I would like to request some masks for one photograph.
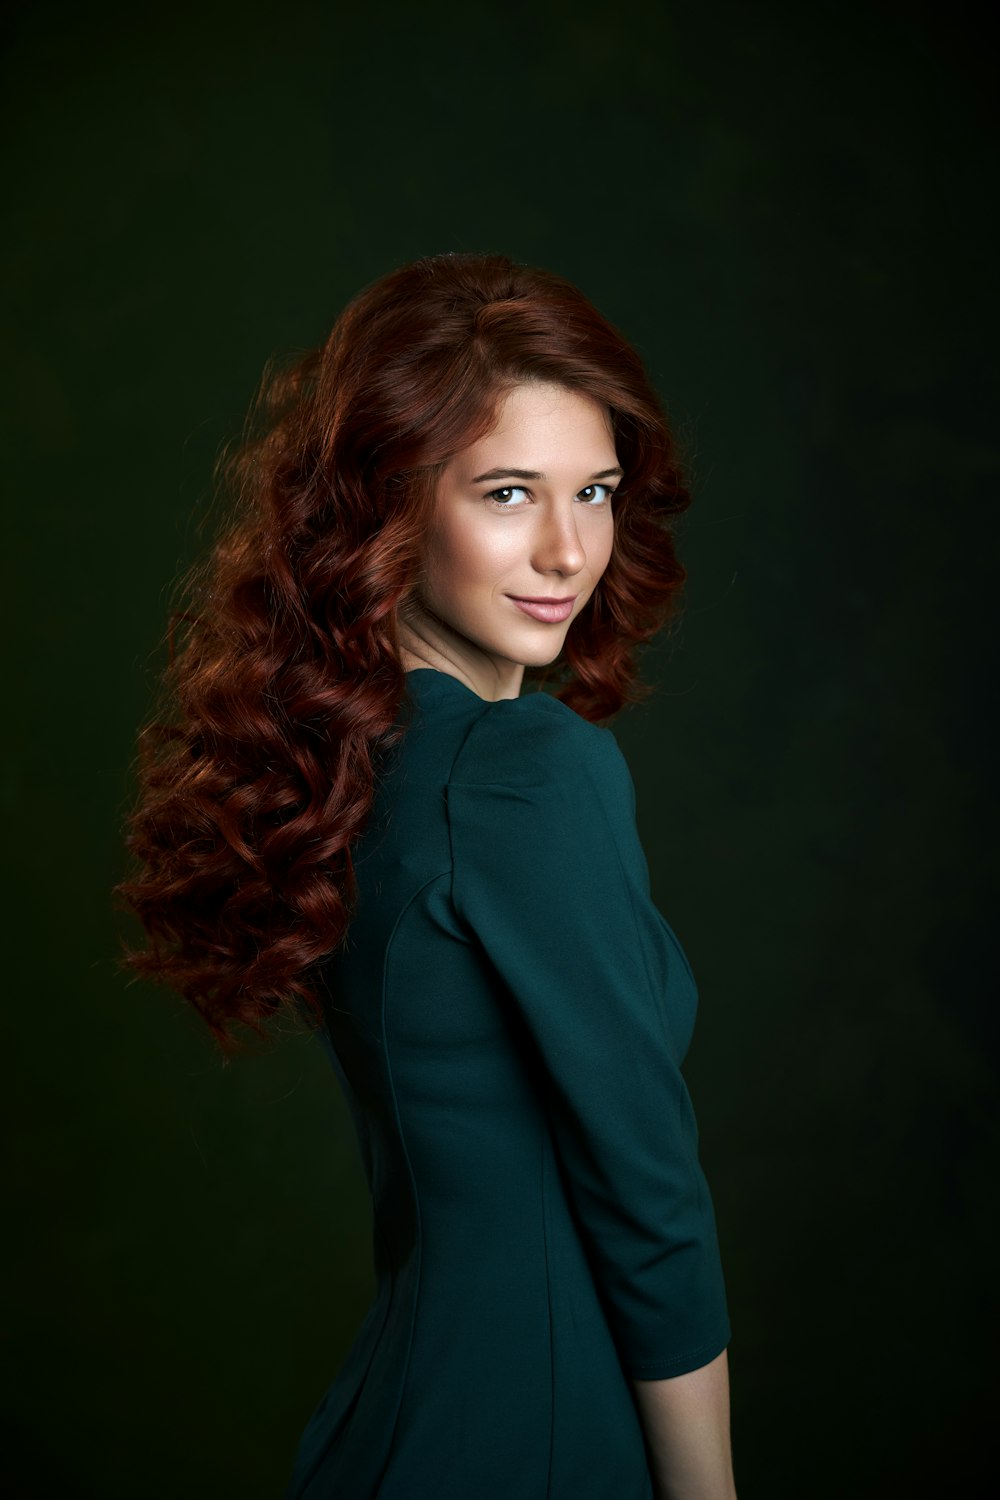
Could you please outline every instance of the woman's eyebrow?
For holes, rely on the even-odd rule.
[[[473,483],[509,478],[545,481],[547,476],[540,472],[513,468],[506,468],[498,467],[485,472],[474,478]],[[623,477],[624,471],[621,467],[615,466],[593,474],[588,482],[600,481],[614,477]]]

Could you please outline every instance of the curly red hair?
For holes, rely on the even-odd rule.
[[[126,821],[126,843],[139,869],[115,888],[147,931],[148,950],[125,949],[124,966],[173,987],[195,1006],[225,1052],[237,1045],[238,1026],[264,1035],[264,1023],[287,1006],[320,1019],[315,969],[346,935],[356,894],[351,852],[369,817],[380,755],[404,733],[399,713],[405,689],[396,614],[416,584],[438,476],[449,459],[492,429],[502,397],[521,381],[543,379],[589,395],[608,408],[624,479],[616,497],[614,544],[609,565],[551,667],[526,667],[525,679],[552,686],[564,703],[589,720],[605,719],[649,691],[637,679],[635,652],[675,613],[685,573],[675,554],[672,521],[690,500],[661,406],[636,352],[571,283],[554,273],[517,264],[505,256],[450,253],[416,260],[374,281],[346,306],[325,343],[289,368],[267,370],[243,441],[219,463],[217,478],[231,509],[212,550],[180,582],[184,641],[162,675],[162,702],[139,735],[137,800]]]

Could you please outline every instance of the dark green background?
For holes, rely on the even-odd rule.
[[[162,9],[35,5],[16,10],[5,35],[7,278],[13,304],[7,446],[4,821],[10,835],[3,1094],[11,1111],[5,1333],[10,1375],[3,1457],[16,1496],[278,1497],[299,1431],[342,1357],[371,1292],[366,1199],[344,1108],[316,1044],[301,1038],[225,1069],[178,1000],[120,976],[109,889],[122,872],[119,832],[136,727],[148,707],[174,577],[200,545],[213,455],[239,423],[267,357],[317,342],[360,286],[415,255],[452,249],[499,250],[569,275],[638,346],[688,442],[697,493],[682,538],[691,580],[684,628],[646,657],[660,694],[615,725],[634,772],[657,899],[684,940],[700,982],[702,1010],[688,1066],[731,1290],[734,1449],[741,1498],[976,1494],[996,1408],[993,1189],[996,1010],[988,995],[996,966],[985,705],[991,697],[988,612],[995,576],[994,322],[987,44],[949,6],[570,3],[541,6],[243,4]]]

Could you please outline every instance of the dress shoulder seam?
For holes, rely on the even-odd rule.
[[[454,758],[449,772],[448,785],[458,788],[501,784],[516,785],[519,779],[509,762],[504,763],[504,775],[476,774],[478,769],[492,772],[492,767],[476,767],[475,760],[476,750],[486,752],[491,745],[510,750],[518,743],[536,748],[540,743],[576,750],[579,756],[572,767],[583,769],[581,761],[593,765],[595,758],[621,752],[612,732],[585,719],[548,694],[537,692],[518,699],[502,699],[488,703],[472,722]],[[552,775],[562,776],[566,766],[556,757],[548,768]],[[473,764],[462,765],[467,760]]]

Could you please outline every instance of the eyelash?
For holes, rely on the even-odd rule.
[[[522,490],[526,493],[531,493],[523,486],[504,486],[488,493],[483,497],[499,510],[507,511],[522,508],[500,501],[494,497],[507,492]],[[583,503],[593,508],[610,501],[617,492],[617,487],[613,488],[600,482],[596,482],[583,488],[588,489],[600,488],[606,491],[606,498],[605,502],[588,501]]]

